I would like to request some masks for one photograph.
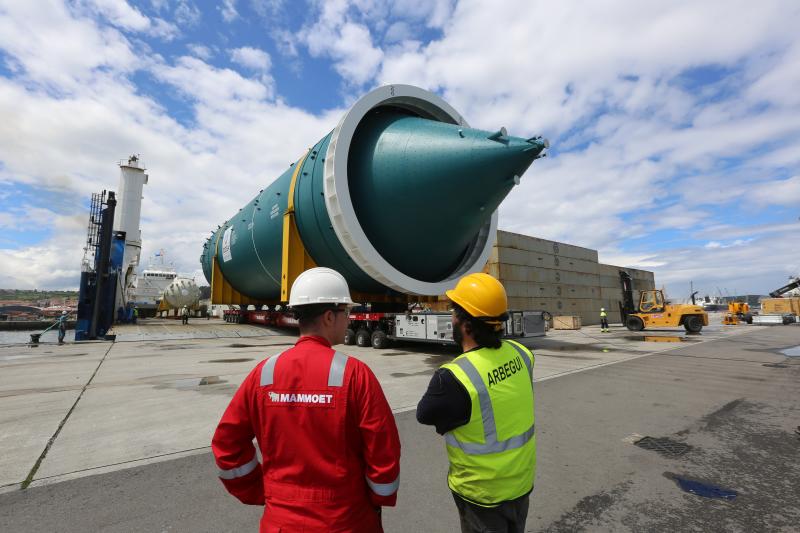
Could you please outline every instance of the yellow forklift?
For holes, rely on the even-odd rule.
[[[744,302],[728,302],[728,310],[722,321],[722,325],[738,325],[742,320],[748,324],[752,324],[753,320],[749,304]]]
[[[634,305],[633,298],[632,279],[626,271],[619,271],[623,294],[623,301],[620,305],[621,316],[626,327],[632,331],[641,331],[648,328],[661,327],[676,327],[683,326],[687,332],[694,333],[700,332],[704,326],[708,325],[708,315],[701,306],[690,304],[671,304],[666,301],[662,290],[652,289],[640,291],[640,299],[638,307]]]

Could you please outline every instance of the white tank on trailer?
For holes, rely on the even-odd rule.
[[[175,308],[182,308],[183,306],[194,307],[199,301],[200,295],[200,291],[195,281],[190,278],[181,277],[176,279],[164,290],[163,297],[170,307]]]

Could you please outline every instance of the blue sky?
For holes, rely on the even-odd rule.
[[[193,0],[93,0],[18,2],[0,0],[0,230],[0,287],[76,287],[90,193],[116,187],[119,160],[140,152],[152,178],[144,192],[142,227],[147,257],[163,247],[181,272],[197,276],[199,250],[208,231],[240,207],[336,124],[351,103],[370,89],[386,83],[409,83],[439,93],[475,127],[494,130],[502,126],[519,136],[544,135],[552,141],[549,157],[534,164],[500,209],[500,228],[598,249],[603,262],[648,268],[678,298],[688,292],[689,282],[712,294],[718,286],[765,294],[800,270],[800,79],[800,5],[781,0],[756,7],[744,1],[646,3],[616,0],[599,5],[541,2],[334,0],[329,1],[235,0],[204,2]]]

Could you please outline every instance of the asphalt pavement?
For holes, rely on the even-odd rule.
[[[765,327],[747,334],[684,347],[550,379],[536,383],[538,460],[537,478],[528,520],[528,531],[564,532],[571,531],[798,531],[800,468],[800,357],[786,357],[781,351],[800,344],[800,326]],[[218,480],[210,452],[191,456],[0,494],[0,531],[148,531],[256,531],[261,509],[243,506],[226,494]],[[383,512],[386,532],[446,532],[459,530],[455,507],[445,481],[447,462],[442,440],[432,429],[416,424],[413,410],[396,415],[403,446],[399,506]],[[644,449],[632,443],[646,436],[655,438],[660,451]]]

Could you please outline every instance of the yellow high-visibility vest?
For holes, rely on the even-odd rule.
[[[532,376],[534,356],[528,349],[516,342],[505,340],[499,349],[483,348],[468,352],[441,367],[450,370],[468,392],[472,403],[471,416],[467,423],[445,434],[446,447],[450,463],[448,482],[450,489],[468,501],[488,507],[523,496],[532,490],[535,476],[536,458],[534,403]]]

